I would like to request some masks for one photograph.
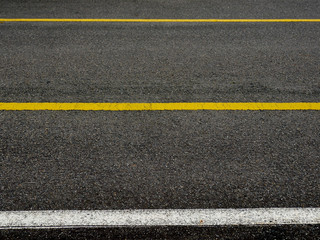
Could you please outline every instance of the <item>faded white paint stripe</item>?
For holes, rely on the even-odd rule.
[[[29,211],[0,211],[0,228],[4,229],[13,228],[60,228],[83,227],[106,226],[203,226],[226,225],[266,225],[299,224],[320,224],[320,208],[254,208],[250,209],[168,209],[124,210],[67,210]]]

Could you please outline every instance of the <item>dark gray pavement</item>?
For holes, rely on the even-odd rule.
[[[314,23],[215,23],[181,24],[119,23],[0,23],[0,60],[1,70],[0,101],[7,101],[114,102],[223,101],[318,101],[320,94],[320,23]]]
[[[95,112],[1,111],[0,116],[0,210],[94,209],[159,208],[227,208],[250,207],[320,207],[320,111],[217,111]],[[0,102],[179,102],[219,101],[320,102],[320,23],[197,23],[157,23],[0,23]],[[318,1],[98,1],[90,4],[86,1],[0,1],[0,17],[60,18],[319,18],[320,6]],[[318,227],[301,227],[292,229],[309,238],[320,232]],[[197,228],[193,233],[211,237],[213,229]],[[272,237],[272,228],[259,228],[260,234]],[[281,229],[277,236],[289,236],[289,227]],[[239,228],[233,238],[247,238],[240,234],[247,231]],[[5,237],[15,236],[13,232],[0,232]],[[171,230],[165,230],[165,237],[170,237]],[[227,230],[218,228],[217,232],[226,234]],[[135,231],[131,229],[120,235],[130,234]],[[249,231],[247,236],[260,237]]]
[[[280,226],[264,227],[260,226],[256,227],[232,226],[208,227],[151,227],[145,228],[141,227],[125,228],[106,228],[68,229],[55,229],[11,230],[4,230],[0,231],[0,238],[18,240],[23,239],[74,239],[78,240],[99,239],[196,239],[215,239],[219,240],[224,239],[242,239],[246,240],[259,239],[274,239],[295,240],[318,239],[320,232],[320,226],[314,225],[304,225],[300,226],[290,225],[288,226]]]
[[[174,0],[110,0],[106,1],[100,0],[91,1],[83,0],[70,0],[66,1],[52,0],[0,0],[0,13],[1,17],[12,18],[24,17],[29,18],[33,17],[46,18],[319,18],[320,4],[319,0],[291,0],[287,1],[269,0],[226,0],[222,1],[218,0]]]
[[[320,137],[319,111],[250,111],[226,112],[210,111],[176,112],[165,111],[155,112],[36,112],[1,112],[2,198],[2,210],[93,209],[160,208],[227,208],[258,207],[318,207],[320,203]]]

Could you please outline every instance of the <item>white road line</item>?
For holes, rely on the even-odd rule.
[[[124,210],[69,210],[27,211],[0,211],[0,229],[23,228],[62,228],[108,226],[205,226],[228,225],[272,225],[295,224],[320,224],[320,208],[251,208],[246,209],[168,209]]]

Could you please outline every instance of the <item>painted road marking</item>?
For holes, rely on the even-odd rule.
[[[183,23],[208,23],[212,22],[221,23],[234,23],[257,22],[271,22],[275,23],[286,22],[320,22],[320,19],[80,19],[48,18],[0,18],[0,22],[150,22],[148,23],[156,22],[170,22],[174,23],[178,22]]]
[[[150,111],[173,110],[320,110],[320,102],[289,102],[285,103],[281,102],[242,102],[193,102],[171,103],[70,103],[48,102],[32,102],[28,103],[8,102],[0,102],[0,110],[16,111],[17,110],[33,110],[31,111],[44,110],[57,111],[61,110],[96,111]]]
[[[320,208],[249,208],[247,209],[148,209],[144,210],[140,209],[136,210],[57,210],[35,211],[0,211],[0,229],[19,228],[60,228],[83,227],[106,226],[205,226],[228,225],[270,225],[301,224],[320,224]]]

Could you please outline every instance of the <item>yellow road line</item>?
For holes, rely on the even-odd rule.
[[[3,102],[0,105],[0,110],[7,110],[11,111],[22,110],[49,110],[53,111],[64,110],[97,111],[148,111],[171,110],[320,110],[320,102],[292,102],[286,103],[264,102],[238,102],[234,103],[230,102],[199,102],[177,103],[60,103],[56,102],[44,103],[33,103]]]
[[[156,22],[171,22],[176,23],[174,22],[188,23],[192,22],[196,23],[205,22],[209,23],[210,22],[231,23],[260,22],[275,22],[273,23],[280,22],[320,22],[320,19],[74,19],[40,18],[0,18],[0,22],[150,22],[148,23]]]

